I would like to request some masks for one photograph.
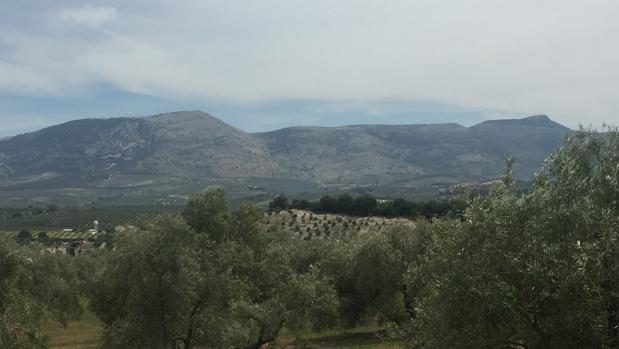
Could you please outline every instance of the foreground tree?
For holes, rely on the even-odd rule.
[[[329,280],[312,270],[297,274],[290,264],[290,233],[267,232],[260,223],[265,213],[253,206],[245,205],[235,212],[227,211],[223,190],[215,189],[192,197],[183,214],[184,219],[171,217],[163,220],[147,230],[121,237],[92,294],[93,309],[104,324],[104,347],[109,348],[174,348],[180,341],[186,349],[197,347],[234,348],[258,348],[264,344],[274,342],[282,328],[297,329],[332,324],[337,314],[337,298]]]
[[[68,259],[63,256],[43,255],[37,251],[31,251],[2,240],[0,244],[0,348],[14,349],[23,348],[46,348],[46,339],[41,332],[41,327],[47,321],[53,321],[65,326],[68,320],[77,318],[81,314],[81,310],[77,288],[77,277]]]
[[[230,257],[235,256],[232,245],[216,249],[212,247],[212,242],[199,239],[182,220],[169,218],[159,222],[152,230],[125,235],[117,241],[118,248],[110,257],[104,273],[100,276],[91,298],[92,308],[104,325],[104,348],[173,348],[181,341],[186,349],[196,346],[225,347],[222,327],[226,324],[228,306],[238,293],[238,286],[228,267]]]
[[[418,317],[413,326],[412,345],[428,348],[618,348],[617,303],[619,296],[618,242],[619,238],[619,137],[616,129],[603,136],[583,131],[567,141],[564,148],[552,157],[538,177],[532,192],[524,195],[514,194],[510,175],[487,197],[473,200],[462,221],[444,220],[433,225],[433,239],[423,264],[409,269],[408,282],[423,291],[417,305]]]
[[[388,323],[405,323],[415,316],[414,302],[416,290],[410,288],[405,278],[409,266],[418,264],[418,258],[422,256],[430,237],[430,222],[420,219],[413,225],[395,226],[384,231],[373,231],[324,239],[296,240],[294,250],[290,253],[293,267],[300,273],[306,272],[312,266],[333,282],[340,305],[340,322],[344,325],[353,327],[359,324],[371,322]]]
[[[329,279],[324,277],[315,269],[308,266],[301,273],[292,266],[293,238],[288,230],[267,231],[261,224],[265,212],[252,205],[241,205],[238,211],[231,213],[226,210],[223,190],[212,190],[192,198],[188,206],[200,207],[197,211],[204,215],[214,214],[208,207],[210,201],[228,214],[216,214],[225,218],[226,224],[220,224],[218,233],[202,229],[200,225],[191,226],[200,234],[224,236],[226,241],[238,247],[236,263],[232,269],[232,274],[240,279],[246,291],[231,307],[229,316],[232,325],[229,329],[234,347],[252,349],[276,341],[282,328],[298,331],[308,328],[320,329],[332,326],[337,321],[338,309],[338,299]]]
[[[593,299],[603,315],[595,318],[605,331],[601,339],[603,344],[611,348],[619,348],[619,130],[613,127],[605,134],[601,135],[581,131],[578,136],[568,140],[563,150],[552,157],[550,163],[541,174],[537,184],[539,193],[544,205],[548,206],[556,222],[563,225],[565,232],[555,230],[551,238],[566,252],[576,244],[578,253],[582,256],[578,261],[580,270],[587,275],[585,286],[594,295]]]

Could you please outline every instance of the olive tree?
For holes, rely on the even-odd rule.
[[[406,323],[415,316],[414,302],[416,290],[410,288],[405,278],[409,266],[417,263],[424,250],[430,236],[430,225],[428,221],[418,220],[412,225],[395,226],[384,231],[372,231],[329,239],[313,239],[308,241],[298,240],[293,255],[293,265],[300,272],[304,272],[311,264],[319,269],[321,273],[332,280],[340,302],[341,318],[345,325],[354,326],[366,320],[377,320],[381,322]]]
[[[432,241],[422,263],[411,267],[408,274],[408,283],[421,290],[417,307],[418,316],[412,327],[412,345],[427,348],[618,348],[617,331],[618,280],[619,200],[619,137],[616,129],[602,135],[582,131],[574,137],[567,139],[564,147],[550,158],[537,177],[532,192],[516,195],[510,175],[487,197],[474,199],[461,220],[440,220],[433,225]]]
[[[64,256],[49,255],[19,247],[8,241],[0,240],[0,347],[9,349],[28,348],[46,348],[46,339],[41,330],[44,323],[52,321],[66,327],[67,321],[80,317],[82,309],[80,305],[76,274],[70,263],[69,259]]]
[[[227,320],[228,307],[238,291],[237,283],[230,270],[230,259],[236,255],[233,246],[222,246],[216,249],[211,241],[199,239],[183,221],[172,217],[161,220],[152,230],[123,235],[117,241],[117,250],[110,256],[91,296],[93,309],[104,325],[104,348],[174,348],[179,341],[188,349],[196,345],[201,346],[223,347],[225,340],[223,327]]]
[[[295,330],[311,326],[318,327],[333,323],[337,313],[337,298],[329,279],[312,270],[298,274],[290,264],[290,234],[285,232],[268,232],[260,223],[264,213],[253,205],[244,205],[234,213],[227,209],[223,189],[213,189],[192,197],[181,217],[167,217],[144,231],[121,236],[115,242],[117,249],[108,256],[104,272],[100,276],[91,296],[93,309],[104,325],[104,348],[173,348],[180,343],[187,349],[195,347],[240,348],[256,348],[276,340],[280,330],[285,327]]]
[[[231,307],[231,325],[229,329],[233,337],[233,347],[252,349],[276,341],[281,329],[285,327],[293,331],[309,328],[319,329],[332,325],[336,322],[338,313],[338,299],[330,280],[326,278],[315,269],[309,268],[301,272],[295,269],[292,264],[293,251],[292,234],[286,230],[276,230],[268,231],[261,223],[265,212],[252,205],[243,205],[235,212],[229,212],[221,202],[225,203],[224,193],[220,189],[195,196],[187,206],[198,208],[196,212],[208,215],[214,212],[207,207],[210,203],[215,203],[228,213],[217,215],[223,218],[217,236],[224,236],[225,241],[238,247],[236,262],[232,265],[231,273],[242,282],[246,291]],[[213,235],[212,231],[205,229],[202,233]],[[201,225],[192,227],[197,231],[201,231]]]

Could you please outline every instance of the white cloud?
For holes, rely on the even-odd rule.
[[[38,93],[53,93],[55,88],[55,82],[46,77],[46,76],[24,66],[0,61],[0,92],[17,94],[22,93],[30,93],[35,90]]]
[[[97,26],[113,20],[117,14],[117,8],[113,7],[95,6],[81,6],[83,7],[67,8],[62,9],[58,12],[58,16],[61,20],[92,26]]]
[[[616,96],[616,87],[619,83],[619,45],[614,34],[619,32],[619,2],[612,0],[573,1],[569,0],[446,0],[442,1],[428,0],[264,0],[259,2],[202,0],[152,1],[139,0],[109,1],[107,5],[82,5],[76,0],[59,0],[59,8],[40,9],[57,14],[66,23],[81,24],[57,27],[49,23],[4,21],[11,31],[22,34],[5,53],[0,50],[5,76],[0,75],[0,90],[13,88],[41,93],[81,90],[90,83],[107,82],[126,90],[168,97],[219,97],[239,101],[259,101],[288,98],[370,101],[388,99],[433,101],[470,107],[525,114],[544,113],[573,127],[580,122],[599,124],[603,122],[619,123],[619,100]]]
[[[188,96],[191,91],[191,81],[184,82],[191,77],[186,67],[178,64],[175,58],[176,54],[171,51],[149,43],[118,35],[113,35],[91,46],[75,57],[76,66],[80,69],[92,72],[97,79],[109,82],[123,89],[133,92],[148,94],[167,94],[171,96],[179,95]]]

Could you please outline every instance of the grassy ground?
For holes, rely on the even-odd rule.
[[[404,347],[401,343],[395,342],[385,342],[383,343],[373,343],[359,344],[342,346],[338,346],[337,348],[344,349],[403,349]]]
[[[376,349],[398,349],[403,348],[401,342],[390,338],[385,337],[383,331],[374,331],[364,332],[357,329],[352,331],[342,331],[333,335],[315,334],[310,338],[294,341],[293,343],[283,345],[284,348],[290,349],[299,347],[300,348],[344,348],[351,349],[355,348]]]
[[[50,348],[55,349],[84,349],[97,348],[99,339],[101,335],[101,328],[99,323],[95,316],[91,313],[87,312],[79,321],[70,322],[66,328],[63,327],[56,324],[48,324],[45,329],[45,333],[49,339]]]
[[[296,343],[302,344],[295,347],[312,348],[370,349],[403,349],[401,342],[385,337],[383,332],[379,328],[369,327],[362,328],[347,330],[335,330],[318,333],[309,333],[302,336],[306,339]],[[82,319],[74,322],[70,322],[66,328],[60,327],[55,324],[50,324],[46,327],[45,332],[49,339],[50,349],[92,349],[97,348],[99,342],[98,340],[101,334],[101,329],[98,321],[94,315],[90,313],[86,313]],[[291,334],[284,331],[281,341],[283,348],[290,349],[295,348],[294,340]]]
[[[355,348],[374,349],[398,349],[403,348],[401,341],[387,337],[383,329],[376,326],[365,326],[357,328],[349,329],[330,330],[317,333],[313,332],[299,334],[302,339],[295,340],[294,335],[284,329],[279,340],[283,347],[289,349],[295,348],[295,342],[299,348],[340,348],[351,349]]]

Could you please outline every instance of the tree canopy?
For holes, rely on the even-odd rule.
[[[615,129],[604,135],[582,131],[577,136],[567,139],[564,148],[552,156],[537,177],[532,192],[518,195],[512,189],[509,175],[490,195],[473,200],[462,220],[441,220],[432,225],[433,236],[423,263],[409,269],[408,281],[410,285],[422,285],[417,306],[419,317],[413,322],[413,344],[423,348],[618,348],[619,262],[619,135]]]
[[[93,308],[105,325],[105,346],[111,348],[168,348],[181,341],[187,349],[197,346],[247,348],[256,348],[276,340],[280,330],[285,326],[289,329],[320,328],[334,323],[337,319],[338,300],[330,280],[311,268],[302,273],[296,271],[290,264],[291,233],[285,231],[268,233],[260,223],[264,213],[253,205],[243,205],[238,211],[232,212],[227,209],[223,190],[213,189],[192,197],[183,214],[184,219],[168,217],[149,229],[119,237],[117,241],[118,248],[100,278],[95,292]]]
[[[42,348],[46,347],[46,339],[41,333],[40,329],[46,321],[53,321],[61,325],[66,325],[67,321],[78,317],[81,313],[82,309],[80,305],[77,276],[68,259],[52,255],[44,255],[19,247],[5,240],[0,240],[0,347],[10,349]]]

